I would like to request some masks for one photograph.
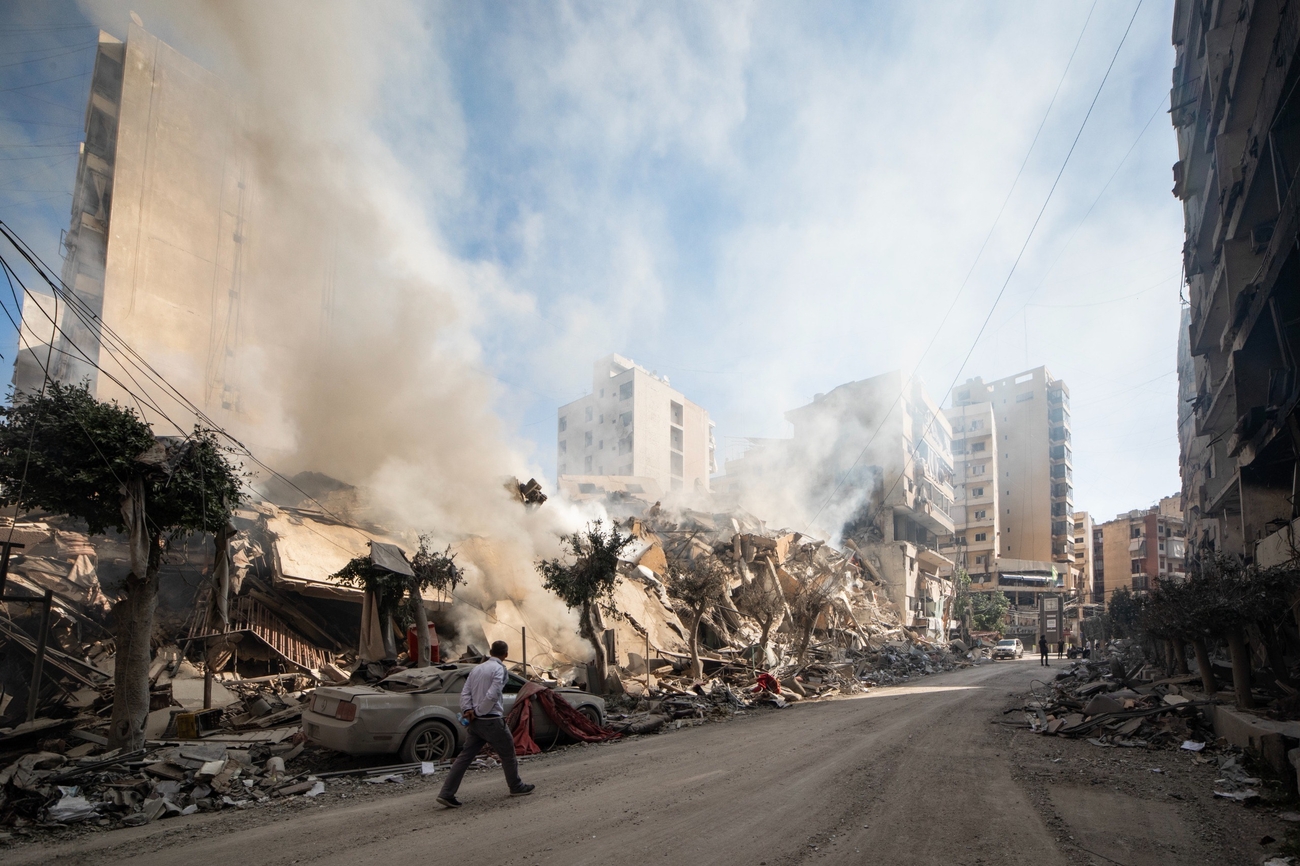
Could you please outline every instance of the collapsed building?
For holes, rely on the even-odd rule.
[[[753,440],[742,458],[727,461],[724,489],[741,503],[784,516],[794,524],[833,527],[833,535],[841,538],[897,611],[901,626],[940,635],[951,612],[953,560],[940,549],[951,541],[954,474],[951,423],[920,382],[896,371],[840,386],[785,415],[795,428],[791,439]]]

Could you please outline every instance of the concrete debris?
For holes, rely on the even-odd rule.
[[[1098,746],[1165,748],[1199,751],[1216,739],[1212,726],[1197,709],[1207,702],[1192,700],[1181,694],[1180,678],[1154,680],[1144,679],[1141,669],[1130,670],[1117,659],[1076,661],[1057,674],[1050,686],[1033,692],[1024,705],[1026,726],[1039,734],[1083,738]]]

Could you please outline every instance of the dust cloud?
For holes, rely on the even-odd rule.
[[[493,410],[498,385],[482,370],[474,327],[498,305],[520,302],[491,266],[457,257],[437,227],[439,197],[456,189],[465,133],[447,84],[421,93],[395,92],[393,80],[447,81],[429,44],[426,11],[404,3],[222,2],[86,2],[90,17],[108,32],[124,36],[133,9],[147,30],[228,82],[245,130],[241,149],[253,200],[248,220],[237,371],[243,411],[220,419],[263,459],[288,476],[304,469],[327,474],[365,490],[370,520],[458,545],[469,577],[455,609],[462,635],[494,634],[508,639],[527,624],[531,646],[546,640],[560,652],[581,660],[590,651],[577,635],[577,618],[539,585],[532,562],[558,553],[558,534],[578,528],[588,515],[555,499],[532,512],[508,497],[503,480],[536,474]]]

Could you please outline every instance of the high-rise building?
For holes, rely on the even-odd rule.
[[[991,415],[990,427],[995,427],[995,438],[983,440],[997,458],[993,488],[984,492],[995,497],[999,525],[996,556],[1058,563],[1064,573],[1075,563],[1071,439],[1068,387],[1042,366],[1013,376],[987,383],[977,377],[953,389],[950,416],[976,410]],[[986,459],[969,451],[962,460],[975,469]]]
[[[1300,394],[1300,294],[1295,287],[1300,260],[1297,173],[1300,149],[1300,101],[1295,98],[1300,42],[1300,5],[1229,0],[1176,0],[1172,37],[1176,52],[1170,118],[1176,130],[1179,160],[1174,166],[1174,195],[1182,201],[1185,220],[1184,269],[1189,303],[1185,339],[1180,336],[1180,445],[1183,495],[1191,540],[1268,566],[1294,558],[1290,542],[1300,521],[1295,482],[1300,442],[1296,435]]]
[[[715,466],[713,424],[705,410],[671,387],[668,380],[618,355],[608,355],[594,364],[592,393],[559,408],[557,415],[557,474],[562,479],[611,476],[654,479],[662,490],[708,491]]]
[[[785,414],[793,427],[793,438],[757,441],[741,458],[727,461],[726,486],[739,494],[744,504],[747,494],[766,504],[783,495],[793,496],[802,526],[811,522],[832,536],[838,532],[858,553],[902,613],[905,625],[934,633],[942,630],[952,592],[953,560],[939,551],[952,540],[953,474],[952,431],[948,419],[920,382],[895,371],[842,385]]]
[[[944,410],[952,429],[955,474],[953,516],[955,538],[954,551],[959,557],[959,564],[971,573],[987,573],[996,565],[1001,537],[1000,529],[998,485],[999,471],[996,415],[990,402],[963,404]]]
[[[132,22],[126,42],[100,32],[85,117],[85,139],[78,162],[70,225],[64,239],[63,279],[93,315],[89,323],[60,304],[60,334],[53,335],[52,376],[69,383],[87,380],[98,397],[138,407],[150,421],[158,420],[148,401],[131,399],[119,381],[138,393],[152,392],[144,380],[132,381],[120,347],[101,330],[100,322],[198,406],[215,417],[241,411],[238,345],[248,317],[243,315],[242,276],[251,194],[245,175],[246,149],[239,109],[217,77]],[[18,358],[14,374],[15,389],[28,392],[40,388],[46,351],[35,344]],[[41,302],[24,309],[25,329],[42,336],[53,331]],[[175,406],[169,399],[149,393],[158,406]]]

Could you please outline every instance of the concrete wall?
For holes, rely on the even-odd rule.
[[[103,291],[103,321],[194,402],[214,416],[240,412],[239,370],[234,366],[241,337],[241,264],[251,192],[244,181],[243,143],[239,114],[219,79],[133,23],[128,31],[113,170],[113,194]],[[98,384],[98,396],[133,403],[117,385],[103,377]],[[120,368],[110,357],[101,357],[101,364],[110,372]],[[159,396],[163,407],[175,404]]]

